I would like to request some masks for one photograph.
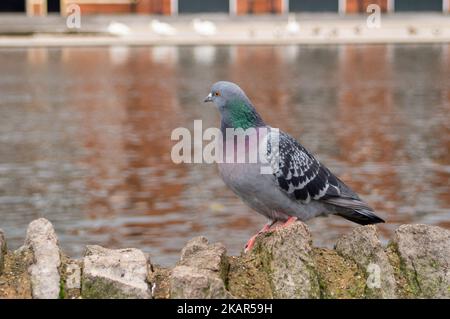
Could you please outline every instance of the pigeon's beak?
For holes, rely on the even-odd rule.
[[[204,102],[212,102],[212,93],[207,94],[209,95],[204,99]]]

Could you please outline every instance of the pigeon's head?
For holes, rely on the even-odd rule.
[[[237,101],[241,101],[246,103],[251,104],[248,98],[240,87],[234,83],[225,81],[220,81],[213,84],[210,92],[206,98],[205,98],[204,102],[212,102],[220,109],[224,108]]]
[[[242,89],[234,83],[225,81],[220,81],[213,84],[210,92],[203,102],[213,102],[218,108],[222,117],[222,123],[227,127],[232,127],[236,128],[240,127],[245,128],[264,125],[264,124],[258,113],[256,111],[251,102]]]

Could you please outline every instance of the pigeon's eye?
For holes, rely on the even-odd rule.
[[[217,90],[215,93],[214,91],[214,96],[220,96],[220,94]]]

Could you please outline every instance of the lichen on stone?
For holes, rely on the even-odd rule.
[[[315,268],[318,275],[320,287],[320,292],[321,298],[329,299],[334,298],[344,299],[355,298],[365,298],[365,286],[366,286],[364,274],[353,260],[345,259],[339,255],[336,251],[322,248],[313,248],[313,256],[315,264]]]
[[[10,251],[6,253],[4,263],[4,268],[3,272],[0,276],[0,299],[8,299],[12,298],[25,299],[32,299],[31,280],[28,270],[33,261],[33,256],[31,251],[23,248],[12,252]]]

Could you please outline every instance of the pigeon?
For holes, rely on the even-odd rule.
[[[173,26],[168,23],[162,22],[156,19],[150,23],[150,27],[154,33],[155,33],[161,36],[172,36],[176,35],[177,31]]]
[[[300,26],[296,19],[294,15],[290,16],[289,15],[288,22],[286,25],[286,31],[289,35],[293,35],[298,34],[300,30]]]
[[[107,29],[109,33],[114,35],[121,36],[126,36],[130,34],[131,32],[130,28],[125,24],[118,22],[113,21],[108,25]]]
[[[217,29],[216,25],[212,22],[207,20],[202,20],[197,18],[192,21],[193,27],[196,33],[203,36],[212,36],[216,34],[217,33]]]
[[[318,216],[337,215],[356,223],[363,225],[383,223],[383,219],[374,214],[374,210],[359,197],[354,191],[335,175],[294,138],[281,130],[275,129],[266,124],[242,89],[235,83],[224,81],[219,81],[213,85],[204,102],[213,102],[219,110],[221,117],[221,124],[220,129],[223,136],[223,144],[224,160],[218,162],[219,173],[226,185],[248,206],[268,219],[268,223],[248,241],[245,247],[245,252],[251,250],[258,235],[265,232],[272,231],[274,227],[284,227],[298,220],[305,221]],[[259,159],[255,162],[245,161],[236,161],[234,153],[230,152],[234,159],[230,161],[227,157],[227,143],[235,143],[236,139],[233,135],[229,135],[226,131],[239,129],[246,130],[249,134],[245,142],[245,149],[246,155],[259,145],[251,140],[267,141],[264,151],[260,152],[266,161]],[[262,167],[266,163],[270,163],[271,171],[263,174]],[[252,134],[259,134],[257,139],[250,138]],[[276,136],[277,140],[272,138]]]

